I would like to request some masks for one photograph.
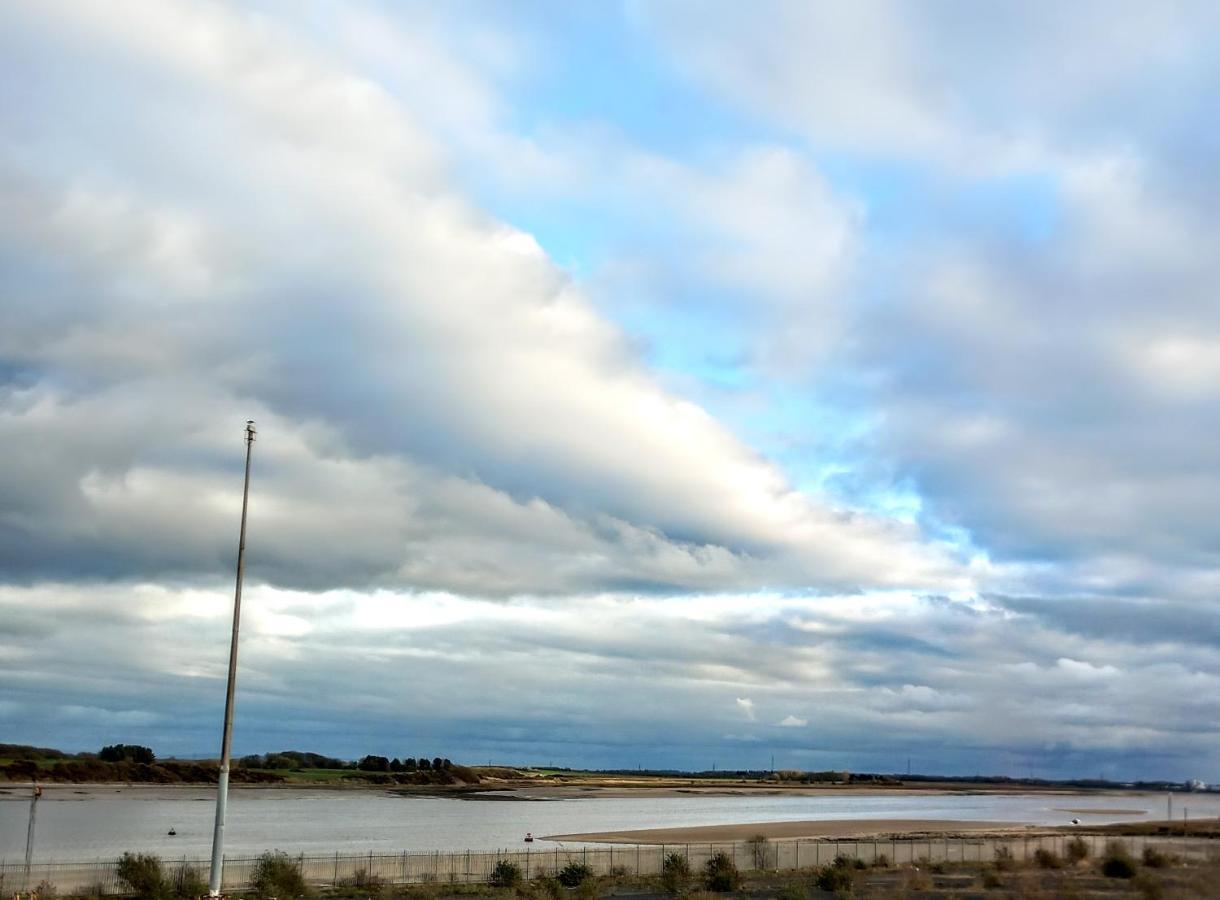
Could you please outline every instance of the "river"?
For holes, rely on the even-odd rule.
[[[670,827],[777,821],[869,819],[942,819],[1062,825],[1077,817],[1087,824],[1165,818],[1167,803],[1164,794],[942,794],[918,792],[658,796],[649,795],[529,801],[436,799],[403,796],[372,790],[242,788],[231,791],[226,836],[226,851],[237,856],[277,848],[295,853],[364,852],[518,848],[526,831],[539,835],[656,827]],[[210,847],[215,792],[202,787],[48,787],[37,812],[34,860],[67,862],[110,858],[130,849],[171,857],[207,857]],[[28,788],[0,787],[0,861],[16,862],[24,856],[29,805]],[[1220,816],[1220,794],[1174,794],[1174,816]]]

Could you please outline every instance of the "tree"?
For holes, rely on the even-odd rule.
[[[431,768],[431,764],[429,760],[425,757],[421,757],[418,761],[418,765],[419,769],[424,770],[428,770]]]
[[[404,771],[403,763],[397,758],[393,758],[390,763],[390,771],[397,773]]]
[[[115,744],[102,747],[98,755],[99,760],[109,762],[118,762],[129,761],[137,763],[150,764],[155,763],[156,756],[150,748],[138,745]]]
[[[404,770],[409,772],[417,770],[418,766],[415,758],[411,757],[407,757],[404,761]]]
[[[368,755],[361,759],[357,766],[358,770],[373,772],[386,772],[390,771],[389,760],[383,756],[378,756]]]
[[[432,769],[439,771],[444,768],[443,764],[443,760],[439,757],[432,759]]]

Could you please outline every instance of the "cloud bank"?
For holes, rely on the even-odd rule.
[[[762,747],[782,765],[899,770],[911,754],[942,770],[1206,777],[1215,767],[1217,652],[1206,625],[1217,613],[1216,432],[1215,186],[1202,113],[1219,74],[1207,50],[1218,24],[1206,6],[1080,7],[1057,16],[1016,4],[973,14],[881,4],[691,8],[679,2],[536,17],[489,8],[237,5],[129,2],[16,4],[3,14],[0,356],[0,668],[11,686],[0,720],[17,737],[78,747],[142,737],[169,752],[210,752],[219,696],[245,418],[259,421],[238,747],[253,751],[294,744],[339,754],[428,752],[574,764],[762,765]]]

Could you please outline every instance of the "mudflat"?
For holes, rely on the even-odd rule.
[[[542,836],[546,840],[637,844],[672,844],[746,841],[757,836],[773,839],[822,838],[835,837],[865,837],[922,834],[955,834],[967,832],[1009,832],[1025,830],[1026,826],[1007,822],[967,821],[958,820],[857,819],[843,820],[790,821],[612,831]]]

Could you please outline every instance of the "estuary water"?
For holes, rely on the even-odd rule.
[[[1060,825],[1076,817],[1086,824],[1166,818],[1167,800],[1165,794],[945,794],[917,793],[785,794],[604,797],[546,800],[467,800],[406,797],[379,791],[242,788],[230,792],[225,851],[232,855],[255,855],[271,848],[304,854],[520,848],[526,831],[536,835],[774,821],[870,819],[946,819]],[[112,858],[126,851],[152,852],[168,857],[208,857],[216,793],[205,788],[54,786],[38,802],[34,860],[64,862]],[[17,862],[24,856],[29,806],[29,789],[0,786],[0,861]],[[1188,810],[1191,817],[1220,816],[1219,794],[1174,794],[1174,817]],[[535,847],[554,846],[539,840]]]

